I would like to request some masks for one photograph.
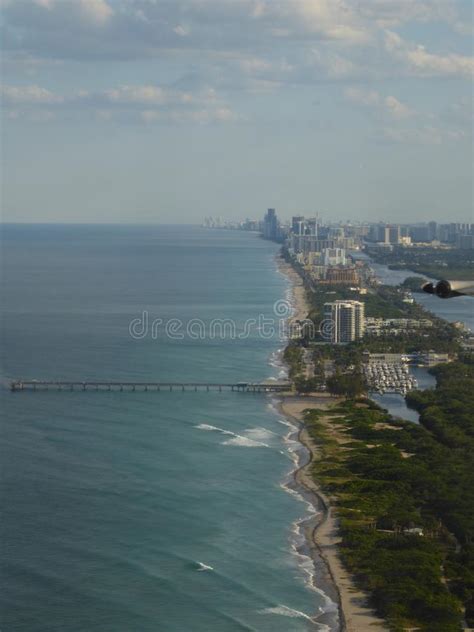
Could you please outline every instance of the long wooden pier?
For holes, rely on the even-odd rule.
[[[250,393],[281,392],[291,390],[292,386],[290,382],[264,382],[258,383],[248,382],[226,383],[178,382],[155,382],[133,381],[65,381],[43,380],[15,380],[10,383],[10,390],[14,392],[33,391],[33,392],[50,390],[63,391],[140,391],[223,391],[252,392]]]

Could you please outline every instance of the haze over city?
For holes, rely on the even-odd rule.
[[[472,221],[472,3],[468,1],[318,0],[275,2],[268,0],[200,1],[90,0],[3,0],[2,5],[3,48],[3,218],[9,222],[89,222],[200,223],[206,214],[231,219],[258,216],[270,205],[282,216],[319,213],[326,219],[358,219],[364,221]]]

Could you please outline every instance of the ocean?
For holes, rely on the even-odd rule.
[[[7,225],[2,227],[2,324],[1,529],[2,556],[1,629],[5,632],[174,632],[222,632],[244,630],[282,632],[335,629],[334,603],[313,582],[313,564],[305,555],[302,522],[315,513],[307,501],[284,486],[291,480],[299,447],[270,396],[227,392],[64,392],[10,393],[9,379],[120,380],[231,382],[283,378],[278,350],[284,346],[273,305],[289,298],[289,282],[276,271],[276,246],[252,234],[187,226],[67,225]],[[225,318],[228,329],[219,335]]]

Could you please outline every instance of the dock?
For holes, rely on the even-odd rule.
[[[292,389],[292,384],[288,382],[261,382],[257,383],[251,382],[222,383],[182,382],[156,382],[134,381],[67,381],[45,380],[20,380],[10,381],[10,391],[15,392],[36,392],[52,390],[57,391],[117,391],[121,392],[170,391],[203,391],[207,392],[214,391],[231,391],[251,393],[284,392]]]

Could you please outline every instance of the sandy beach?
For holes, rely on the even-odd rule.
[[[298,484],[313,495],[315,508],[319,509],[323,506],[323,512],[320,520],[311,533],[306,535],[310,536],[309,547],[317,552],[327,565],[330,576],[337,590],[340,602],[341,629],[345,632],[387,632],[388,628],[382,619],[376,616],[368,605],[368,599],[366,594],[357,588],[351,576],[343,566],[338,553],[338,545],[340,541],[338,530],[338,517],[331,504],[331,500],[322,491],[318,484],[311,476],[310,467],[311,462],[319,457],[319,449],[303,426],[303,411],[308,408],[315,408],[324,409],[335,404],[337,400],[325,394],[315,396],[288,396],[282,399],[280,406],[282,412],[288,420],[298,425],[300,429],[298,435],[300,442],[309,450],[311,460],[295,472],[295,479]],[[329,418],[321,417],[321,423],[329,423]]]
[[[303,396],[291,395],[283,397],[280,403],[280,410],[285,417],[298,428],[298,440],[308,449],[310,459],[294,473],[296,483],[312,500],[316,511],[323,509],[321,516],[314,528],[307,530],[306,535],[310,551],[314,560],[319,557],[326,564],[329,578],[334,586],[339,600],[339,612],[342,632],[387,632],[388,628],[383,620],[378,617],[368,605],[368,596],[357,588],[351,575],[345,569],[338,554],[338,545],[340,541],[338,526],[338,518],[330,499],[324,493],[311,475],[310,468],[312,461],[319,458],[320,451],[317,445],[312,439],[304,426],[303,411],[310,408],[326,409],[340,401],[324,393]],[[292,301],[295,312],[291,320],[304,320],[310,311],[306,293],[301,277],[290,264],[280,258],[277,261],[279,271],[287,276],[292,284]],[[330,425],[329,418],[321,417],[321,423]]]
[[[307,300],[306,291],[304,287],[303,282],[300,276],[289,263],[288,264],[280,255],[277,259],[277,264],[278,270],[290,280],[292,287],[292,306],[294,310],[294,313],[290,320],[290,321],[306,319],[310,310],[309,304]]]

